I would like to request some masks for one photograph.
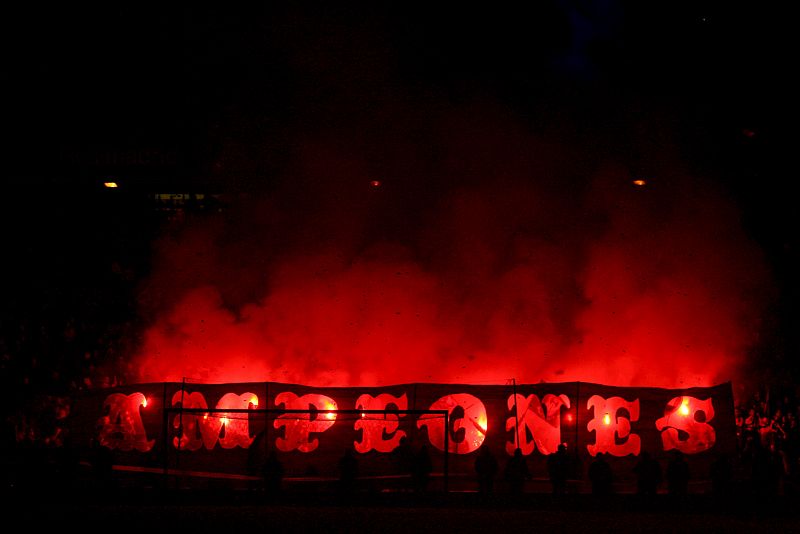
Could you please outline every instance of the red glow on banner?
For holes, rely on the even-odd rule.
[[[631,421],[638,421],[640,413],[639,398],[631,402],[617,396],[606,399],[598,395],[594,395],[587,400],[587,409],[593,409],[594,417],[587,425],[587,430],[595,433],[595,443],[586,446],[591,456],[595,456],[599,453],[607,453],[613,456],[639,455],[641,447],[641,438],[636,434],[631,433]],[[620,416],[618,412],[623,409],[628,412],[629,417]],[[602,414],[602,425],[598,418],[599,414]]]
[[[488,428],[487,416],[485,406],[476,396],[464,393],[444,396],[430,406],[429,410],[447,410],[450,415],[449,452],[459,454],[467,454],[478,449],[484,441]],[[417,428],[427,427],[429,441],[439,450],[445,451],[445,435],[444,420],[441,416],[425,414],[421,416],[417,423]]]
[[[732,453],[736,446],[734,405],[731,384],[688,390],[698,397],[686,395],[686,389],[624,388],[594,384],[517,384],[525,394],[508,395],[508,386],[468,386],[471,393],[440,394],[453,390],[441,384],[394,385],[384,388],[352,388],[316,390],[311,387],[277,383],[262,384],[192,385],[193,391],[177,391],[171,384],[144,384],[136,387],[145,393],[121,393],[91,392],[77,402],[72,428],[90,427],[100,414],[97,442],[108,448],[142,452],[138,462],[149,467],[154,458],[174,448],[187,453],[194,464],[213,471],[219,465],[251,474],[257,454],[268,450],[316,452],[316,456],[289,454],[283,456],[292,472],[319,466],[314,458],[326,465],[326,477],[336,468],[335,456],[344,448],[360,452],[366,471],[377,473],[390,469],[397,459],[392,455],[404,438],[416,446],[426,441],[437,449],[464,456],[483,448],[513,454],[517,446],[525,454],[550,455],[563,443],[585,462],[602,453],[617,457],[638,456],[643,448],[651,452],[678,450],[692,455],[714,448],[722,453]],[[222,393],[228,388],[241,391],[252,387],[259,391],[274,391],[277,396],[264,400],[252,393]],[[340,402],[350,402],[354,416],[337,421]],[[473,466],[468,457],[449,464],[462,475]],[[152,399],[145,408],[145,398],[156,399],[165,388],[174,392],[166,406]],[[285,413],[274,414],[255,411],[257,405],[275,406]],[[251,431],[264,441],[251,454],[241,450],[255,447]],[[705,454],[697,458],[698,466],[711,461],[713,455]],[[206,399],[209,394],[218,399],[211,410]],[[562,432],[562,424],[572,416],[574,422]],[[309,393],[299,396],[290,390],[297,388]],[[272,420],[277,432],[264,427]],[[551,391],[575,392],[570,397]],[[431,399],[429,409],[440,413],[425,413]],[[325,391],[330,397],[313,391]]]
[[[244,413],[238,413],[222,412],[220,420],[221,424],[224,425],[224,436],[219,439],[220,446],[225,449],[237,447],[248,448],[252,442],[254,438],[249,436],[249,423],[248,414]],[[249,409],[251,405],[256,407],[258,404],[257,396],[249,392],[243,394],[227,393],[217,402],[217,409]]]
[[[544,455],[555,453],[561,441],[561,427],[560,423],[561,407],[570,408],[570,399],[565,395],[545,394],[540,403],[538,395],[531,395],[526,398],[522,395],[518,394],[509,396],[507,403],[509,410],[513,411],[516,405],[516,414],[506,419],[506,430],[516,430],[516,439],[506,443],[506,452],[512,456],[518,443],[523,455],[530,455],[536,447]],[[529,432],[532,436],[531,441],[527,437]],[[516,428],[517,420],[520,426]]]
[[[664,412],[664,416],[656,421],[656,427],[661,433],[664,450],[676,449],[686,454],[695,454],[710,449],[716,442],[716,431],[706,422],[713,419],[715,414],[711,398],[702,400],[690,396],[674,397],[669,401]]]
[[[324,418],[332,421],[336,419],[336,414],[333,410],[337,409],[336,404],[330,403],[324,406],[325,411],[321,414]]]
[[[124,451],[137,450],[141,452],[149,451],[153,446],[156,440],[148,440],[139,407],[145,408],[146,404],[145,396],[141,393],[137,392],[129,395],[118,393],[111,394],[105,399],[104,408],[108,413],[100,419],[99,441],[101,445],[113,449],[118,449]]]
[[[283,392],[276,396],[274,405],[288,409],[314,409],[320,411],[312,421],[310,413],[288,414],[280,415],[273,423],[276,429],[284,428],[284,436],[277,438],[276,443],[278,449],[285,452],[296,450],[307,453],[316,449],[319,445],[318,437],[311,438],[311,434],[324,432],[334,425],[336,418],[336,414],[325,410],[338,410],[336,402],[329,397],[319,394],[307,394],[299,397],[291,392]]]
[[[181,413],[173,417],[172,427],[177,430],[179,435],[173,438],[172,442],[174,447],[181,450],[195,451],[205,444],[206,449],[210,450],[215,446],[218,436],[218,431],[207,426],[208,414],[203,414],[202,419],[196,413]],[[208,408],[204,395],[198,392],[184,392],[178,391],[173,396],[171,402],[173,407],[182,407],[188,409],[203,409]]]
[[[217,412],[211,417],[207,414],[187,413],[180,412],[173,417],[172,427],[177,430],[178,434],[172,441],[174,447],[183,450],[195,451],[203,446],[208,450],[212,450],[218,442],[223,449],[230,449],[236,447],[248,448],[254,439],[250,437],[248,415],[241,413]],[[259,404],[257,396],[249,392],[239,395],[232,393],[227,393],[217,402],[216,409],[248,409],[251,405],[255,407]],[[202,393],[176,391],[172,398],[172,407],[178,407],[182,405],[184,409],[204,409],[208,408],[206,400]]]
[[[361,418],[355,422],[354,430],[362,430],[362,440],[354,442],[355,450],[360,453],[366,453],[373,449],[382,452],[390,452],[398,446],[401,439],[406,433],[398,429],[399,423],[398,414],[388,413],[389,406],[393,405],[400,410],[408,410],[408,401],[406,393],[399,398],[383,393],[376,397],[366,394],[360,396],[356,402],[356,409],[369,410],[387,410],[386,414],[361,414]]]

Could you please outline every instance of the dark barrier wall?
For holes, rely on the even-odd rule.
[[[335,475],[337,463],[347,448],[358,458],[360,475],[389,475],[403,472],[403,448],[398,448],[403,435],[412,452],[427,446],[436,472],[443,470],[445,434],[443,415],[424,410],[448,412],[449,470],[452,475],[473,475],[477,450],[488,446],[502,465],[519,446],[535,476],[546,476],[546,457],[565,443],[575,477],[582,477],[595,454],[604,453],[618,474],[629,474],[643,451],[665,462],[672,450],[681,450],[690,462],[693,479],[707,478],[710,464],[719,452],[733,456],[737,445],[731,383],[705,388],[674,389],[618,387],[587,383],[550,383],[491,386],[443,384],[405,384],[371,388],[315,388],[301,385],[263,382],[226,384],[142,384],[91,392],[76,400],[72,414],[72,442],[84,447],[106,447],[113,450],[115,464],[236,474],[258,474],[268,451],[275,450],[290,476]],[[381,414],[363,413],[359,410],[378,410]],[[284,413],[279,410],[298,410],[304,413]],[[232,410],[207,412],[203,409]]]

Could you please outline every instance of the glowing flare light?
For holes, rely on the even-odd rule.
[[[688,399],[684,398],[679,408],[679,413],[684,416],[688,416],[690,412],[690,410],[688,404]]]

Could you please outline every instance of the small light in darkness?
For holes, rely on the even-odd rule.
[[[632,181],[633,184],[639,187],[644,187],[642,186],[646,185],[646,181],[642,179],[636,179]]]
[[[104,185],[107,188],[117,188],[119,187],[117,183],[117,182],[110,181],[108,182],[104,182],[103,186]]]
[[[370,182],[370,186],[374,188],[377,188],[381,186],[381,182],[378,180],[373,180]]]

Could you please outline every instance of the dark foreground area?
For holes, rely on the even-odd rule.
[[[129,490],[109,492],[85,492],[62,495],[49,494],[45,491],[7,495],[4,502],[21,522],[21,531],[135,532],[360,532],[752,532],[800,532],[800,511],[796,497],[782,496],[766,499],[738,496],[725,499],[707,495],[690,495],[679,499],[664,494],[648,498],[635,495],[614,495],[601,498],[590,495],[561,495],[539,494],[481,496],[473,492],[419,495],[399,493],[339,495],[286,495],[268,499],[263,494],[246,492]]]

